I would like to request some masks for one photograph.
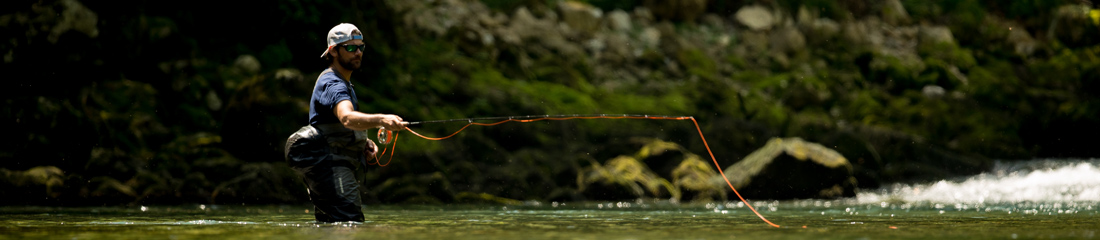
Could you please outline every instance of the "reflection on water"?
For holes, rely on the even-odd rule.
[[[560,203],[526,202],[522,205],[404,205],[370,206],[366,211],[367,223],[314,223],[308,206],[228,206],[224,205],[146,206],[111,208],[0,207],[0,238],[129,239],[165,238],[172,239],[321,239],[376,238],[399,239],[698,239],[765,238],[831,239],[882,238],[932,239],[941,238],[1095,238],[1100,228],[1100,207],[1096,200],[1098,166],[1095,161],[1045,161],[1030,165],[998,164],[997,171],[957,181],[945,181],[929,184],[901,185],[881,190],[865,191],[856,198],[837,200],[751,201],[769,219],[784,227],[771,229],[740,202],[677,204],[664,200],[643,200],[620,202]]]

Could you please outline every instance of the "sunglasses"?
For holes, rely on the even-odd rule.
[[[364,44],[356,45],[342,44],[338,46],[344,49],[348,52],[365,51],[365,49],[366,45]]]

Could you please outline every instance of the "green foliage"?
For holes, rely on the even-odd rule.
[[[233,2],[223,10],[199,11],[209,6],[185,3],[178,9],[127,8],[114,11],[105,3],[87,3],[101,12],[100,38],[73,38],[67,34],[56,45],[23,36],[11,36],[5,48],[13,60],[2,69],[39,74],[30,80],[78,81],[51,88],[33,87],[44,83],[16,79],[3,111],[19,141],[0,151],[4,190],[36,190],[90,204],[110,203],[251,202],[257,196],[268,202],[302,202],[308,199],[282,161],[281,150],[287,134],[304,124],[313,79],[322,68],[316,64],[324,30],[337,22],[354,22],[367,32],[373,50],[353,78],[364,112],[397,114],[410,121],[517,115],[610,113],[697,116],[722,164],[729,164],[777,135],[814,136],[827,141],[836,134],[866,146],[921,144],[968,154],[1011,159],[1074,153],[1078,156],[1095,156],[1096,150],[1069,151],[1089,144],[1100,121],[1100,102],[1094,94],[1100,87],[1100,47],[1039,41],[1035,55],[1020,56],[1003,40],[1007,32],[990,19],[1022,22],[1031,34],[1045,34],[1049,12],[1067,1],[903,0],[903,5],[920,24],[948,25],[961,44],[921,43],[913,53],[881,51],[836,41],[813,41],[784,67],[776,67],[767,51],[724,55],[742,46],[719,49],[703,46],[645,49],[632,61],[609,64],[585,56],[565,56],[552,50],[534,51],[525,46],[471,48],[453,36],[437,37],[408,28],[401,16],[386,12],[386,0],[345,3],[313,0],[289,0],[270,3]],[[634,190],[631,196],[677,196],[692,191],[713,196],[725,193],[701,186],[711,167],[688,153],[680,164],[657,170],[653,153],[614,158],[638,150],[623,139],[654,138],[677,142],[685,153],[703,151],[692,126],[682,121],[603,120],[599,121],[548,121],[531,124],[503,124],[495,128],[472,127],[450,141],[427,141],[403,134],[391,167],[366,171],[368,202],[437,202],[470,201],[514,203],[514,199],[577,200],[581,184],[612,183]],[[803,8],[837,20],[851,19],[857,1],[782,0],[775,3],[790,13]],[[510,14],[518,6],[555,8],[556,0],[483,0],[492,9]],[[417,132],[431,136],[450,134],[464,123],[413,126]],[[642,0],[584,0],[602,9],[634,9]],[[280,34],[241,42],[229,26],[254,26],[250,31]],[[262,68],[255,74],[232,66],[244,54],[256,56]],[[912,141],[892,142],[856,131],[871,128]],[[225,12],[249,9],[280,18],[258,20]],[[299,76],[276,76],[274,69],[296,68],[307,72]],[[631,79],[598,79],[613,71],[629,72]],[[26,56],[59,56],[50,67],[37,67],[43,60]],[[888,159],[872,172],[896,158],[910,157],[875,153],[875,159]],[[692,39],[672,34],[661,37],[692,44]],[[921,92],[928,85],[942,86],[946,92]],[[711,1],[712,6],[730,6],[746,2]],[[676,34],[695,34],[696,29],[681,29]],[[52,66],[73,67],[67,71],[56,71]],[[27,177],[45,174],[45,182]],[[584,44],[569,38],[564,44]],[[203,17],[224,14],[226,19]]]
[[[1062,5],[1073,3],[1075,1],[1061,0],[1020,0],[1004,2],[998,1],[988,0],[984,3],[993,8],[1001,8],[1001,10],[1005,12],[1006,17],[1013,18],[1025,18],[1043,16],[1050,14],[1053,10]],[[1002,4],[1007,4],[1007,6],[1003,6]]]
[[[717,81],[717,69],[716,62],[701,51],[696,49],[687,49],[689,50],[680,51],[677,58],[682,65],[686,67],[689,74],[694,75],[709,81]]]
[[[263,66],[264,66],[268,69],[272,69],[288,67],[292,67],[290,65],[294,57],[292,52],[284,40],[276,44],[266,46],[257,56]]]

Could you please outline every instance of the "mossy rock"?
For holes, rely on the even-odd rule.
[[[850,197],[855,196],[856,181],[852,173],[852,167],[848,160],[834,150],[825,147],[819,144],[805,141],[799,138],[772,138],[765,146],[750,154],[741,161],[723,171],[730,184],[744,197],[758,199],[793,199]],[[712,184],[726,184],[726,179],[716,178],[712,179]]]

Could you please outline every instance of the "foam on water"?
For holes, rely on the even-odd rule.
[[[1023,162],[997,162],[991,172],[981,174],[958,181],[943,180],[929,184],[900,184],[877,190],[865,190],[857,195],[857,202],[864,203],[897,202],[897,201],[963,204],[985,204],[1033,202],[1035,203],[1100,202],[1100,159],[1088,160],[1039,160]]]

